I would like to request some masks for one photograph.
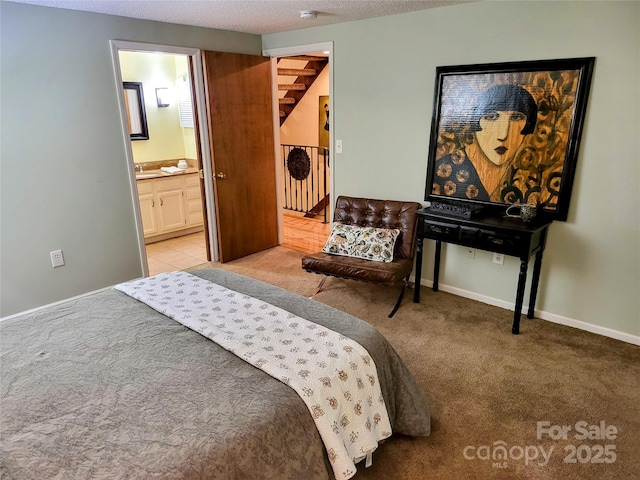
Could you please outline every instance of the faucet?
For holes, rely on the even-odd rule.
[[[136,170],[140,169],[139,170],[141,174],[144,170],[143,171],[143,166],[142,164],[139,164],[135,165],[135,167]]]

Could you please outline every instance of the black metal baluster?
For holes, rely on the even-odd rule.
[[[320,204],[328,193],[328,173],[329,151],[325,147],[290,145],[282,144],[284,184],[284,209],[305,213],[313,212],[316,206]],[[308,175],[303,179],[296,179],[291,172],[289,162],[289,157],[295,148],[304,150],[310,162]],[[323,217],[327,224],[328,213],[325,207]]]

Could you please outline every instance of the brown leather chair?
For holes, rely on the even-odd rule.
[[[415,247],[417,219],[416,211],[423,207],[420,203],[339,196],[336,202],[333,221],[344,224],[379,228],[400,229],[400,234],[395,243],[393,262],[382,262],[352,257],[335,255],[322,252],[307,255],[302,258],[302,268],[308,272],[325,275],[313,296],[320,292],[329,276],[363,281],[386,285],[393,285],[403,280],[402,290],[395,305],[388,317],[393,317],[400,305],[412,270]]]

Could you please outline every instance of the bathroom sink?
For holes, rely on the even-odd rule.
[[[155,177],[159,176],[158,173],[156,173],[150,172],[146,173],[142,172],[144,173],[136,173],[136,179],[142,179]]]

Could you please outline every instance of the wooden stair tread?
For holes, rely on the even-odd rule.
[[[289,56],[285,58],[295,60],[300,60],[310,62],[315,61],[320,62],[324,62],[328,61],[328,57],[322,57],[310,55],[300,55],[296,56]]]
[[[279,76],[280,75],[289,76],[312,76],[316,75],[316,69],[306,69],[284,68],[278,68],[277,72]]]
[[[297,84],[278,84],[278,89],[281,90],[297,90],[297,91],[306,89],[306,86],[303,84],[299,84],[295,83]]]
[[[309,55],[299,55],[301,56],[286,57],[287,59],[300,60],[307,62],[303,68],[278,68],[278,75],[295,76],[295,80],[291,84],[278,83],[278,91],[286,91],[284,97],[279,99],[280,108],[280,124],[281,126],[316,79],[328,64],[328,58]]]

